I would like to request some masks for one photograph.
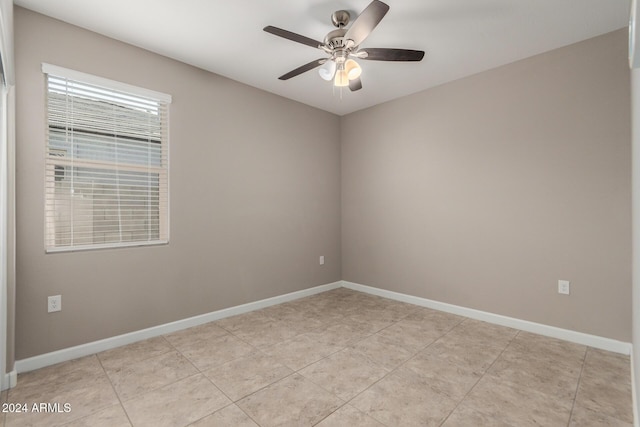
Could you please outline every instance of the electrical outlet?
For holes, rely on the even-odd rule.
[[[325,258],[324,256],[320,256],[319,259],[319,263],[320,265],[324,265],[325,263]]]
[[[48,299],[48,312],[56,312],[61,311],[61,295],[56,295],[54,296],[49,296]]]
[[[570,293],[570,281],[564,280],[558,280],[558,293],[561,294],[569,295]]]

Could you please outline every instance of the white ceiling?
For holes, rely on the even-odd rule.
[[[287,81],[279,81],[277,77],[303,64],[325,56],[322,51],[265,33],[262,28],[270,24],[320,41],[333,28],[329,17],[334,10],[345,9],[351,12],[352,19],[369,4],[370,0],[59,0],[15,0],[15,4],[210,71],[258,88],[337,114],[342,115],[501,65],[615,30],[628,25],[630,0],[383,0],[391,7],[384,19],[361,46],[416,49],[427,51],[421,63],[401,63],[361,61],[363,89],[357,92],[336,91],[313,70]]]

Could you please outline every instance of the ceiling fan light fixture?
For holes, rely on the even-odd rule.
[[[327,81],[331,81],[334,77],[336,70],[336,65],[334,61],[330,60],[328,60],[323,66],[319,68],[319,74],[321,78]]]
[[[345,87],[349,85],[349,81],[347,71],[343,69],[342,70],[338,70],[335,75],[334,84],[337,87]]]
[[[360,46],[386,15],[390,7],[381,0],[372,0],[369,4],[349,26],[350,12],[342,10],[335,12],[332,16],[332,22],[337,29],[329,32],[321,42],[299,34],[273,26],[267,26],[263,28],[264,32],[321,50],[330,57],[315,59],[277,78],[281,80],[286,80],[319,67],[319,74],[325,81],[333,81],[334,87],[348,87],[351,92],[362,90],[362,82],[360,78],[362,70],[359,64],[351,58],[378,61],[408,61],[417,62],[423,59],[425,52],[417,50],[390,48],[365,48],[360,51]]]
[[[362,70],[360,66],[356,61],[352,59],[348,59],[345,64],[345,69],[347,73],[348,79],[349,80],[354,80],[360,77]]]

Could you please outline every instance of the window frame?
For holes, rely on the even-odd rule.
[[[170,164],[169,160],[170,150],[169,137],[170,133],[169,122],[170,105],[172,101],[171,95],[65,68],[45,63],[41,63],[45,87],[45,101],[44,105],[45,115],[45,136],[44,217],[44,239],[45,253],[71,252],[93,250],[133,247],[165,245],[169,243],[170,235],[170,184],[169,180]],[[74,157],[52,160],[51,152],[56,150],[49,145],[50,137],[48,75],[59,77],[102,88],[109,91],[119,92],[152,100],[164,105],[165,113],[161,128],[160,166],[138,166],[134,164],[105,160],[78,159]],[[113,171],[123,170],[129,172],[137,172],[158,174],[158,188],[161,193],[164,188],[164,195],[159,197],[166,200],[165,209],[159,199],[158,224],[158,239],[86,244],[75,244],[60,246],[55,246],[56,239],[54,221],[50,216],[48,203],[55,202],[55,197],[51,197],[50,192],[55,191],[55,187],[49,188],[52,180],[54,186],[57,179],[55,169],[60,166],[78,168],[70,173],[77,173],[80,168],[96,168]]]

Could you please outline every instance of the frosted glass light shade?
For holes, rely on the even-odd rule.
[[[345,65],[345,69],[346,71],[348,76],[348,80],[353,80],[358,78],[361,74],[362,70],[358,63],[352,59],[350,59],[346,61]]]
[[[319,74],[321,78],[327,81],[328,81],[332,80],[335,74],[336,68],[336,64],[333,60],[328,60],[324,65],[319,68]]]
[[[348,86],[349,82],[348,76],[346,70],[338,70],[335,75],[334,85],[337,87],[343,87]]]

